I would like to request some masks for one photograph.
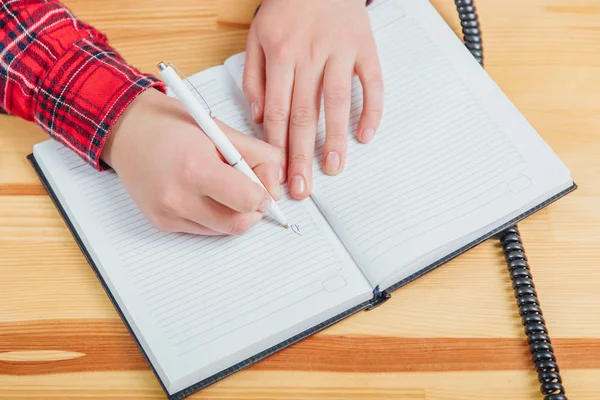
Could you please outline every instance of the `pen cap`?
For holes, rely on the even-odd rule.
[[[179,101],[181,101],[189,113],[214,144],[222,155],[230,165],[236,164],[241,159],[241,155],[235,148],[216,123],[206,111],[202,105],[171,66],[164,66],[164,64],[159,64],[159,74],[167,85],[172,90]]]

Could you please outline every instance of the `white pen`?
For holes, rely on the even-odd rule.
[[[261,185],[266,190],[265,186],[216,123],[188,88],[184,85],[182,80],[172,67],[162,62],[158,64],[159,74],[167,85],[172,89],[176,96],[182,103],[190,114],[215,145],[221,154],[231,166],[243,173],[255,182]],[[287,229],[289,226],[284,215],[272,197],[269,212],[275,220]]]

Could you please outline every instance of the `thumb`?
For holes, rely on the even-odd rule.
[[[263,184],[276,201],[281,198],[280,187],[281,152],[278,148],[258,139],[240,132],[228,126],[219,120],[214,120],[240,153],[248,164],[255,172]]]

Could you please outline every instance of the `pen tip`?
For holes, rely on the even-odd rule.
[[[286,223],[283,227],[286,229],[289,229],[289,225],[287,224]]]

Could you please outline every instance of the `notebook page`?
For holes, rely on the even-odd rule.
[[[244,236],[236,237],[205,237],[156,231],[142,215],[126,192],[114,171],[96,172],[72,152],[53,140],[35,146],[34,154],[56,189],[107,283],[170,393],[175,392],[206,378],[372,297],[372,289],[312,202],[294,202],[285,194],[279,204],[293,226],[286,231],[267,217]],[[236,129],[250,133],[249,125],[232,98],[232,84],[221,67],[195,76],[193,81],[210,104],[215,115]]]
[[[245,64],[245,52],[242,52],[229,57],[223,64],[227,70],[234,81],[239,90],[243,93],[242,85],[243,77],[243,72]]]
[[[372,284],[383,284],[390,275],[410,275],[426,265],[416,262],[428,255],[441,256],[434,251],[451,244],[456,249],[472,240],[473,234],[485,227],[494,227],[534,205],[536,201],[571,185],[568,171],[480,67],[431,5],[426,0],[379,0],[371,7],[370,12],[383,70],[385,89],[385,107],[383,121],[372,144],[364,145],[353,139],[362,106],[360,82],[354,79],[347,168],[339,177],[326,176],[320,169],[324,139],[324,118],[321,114],[314,169],[315,179],[313,198],[370,280]]]

